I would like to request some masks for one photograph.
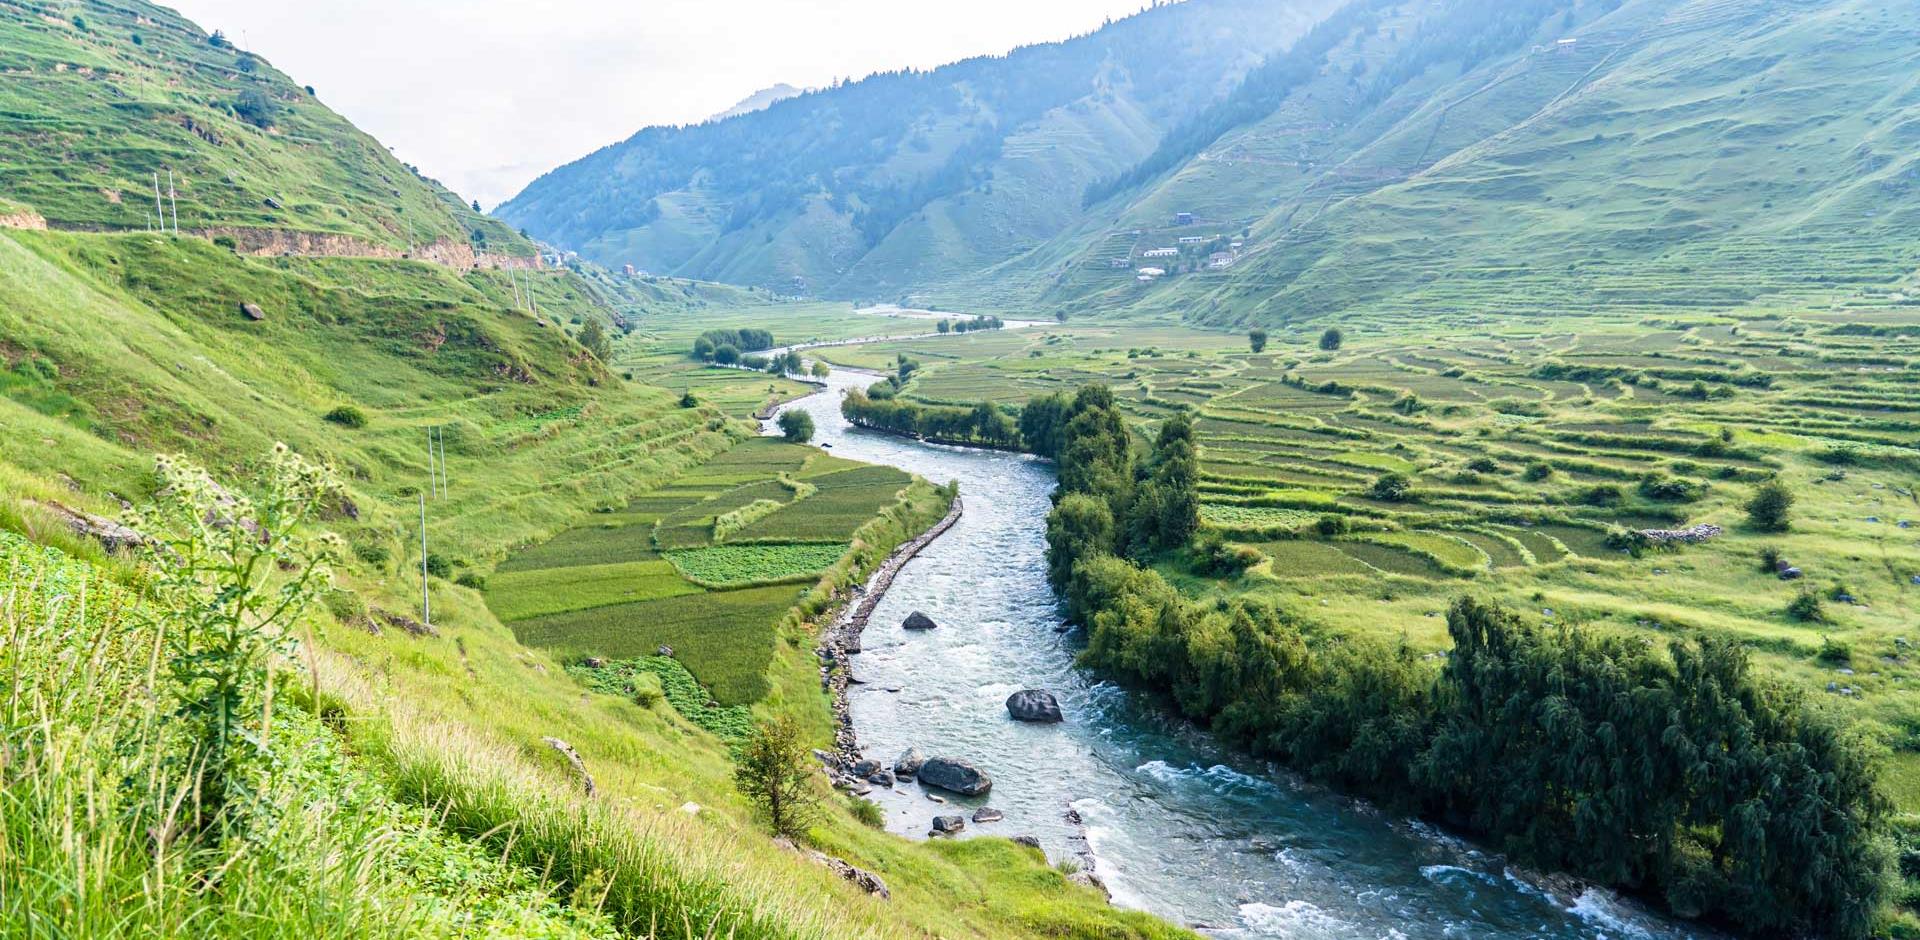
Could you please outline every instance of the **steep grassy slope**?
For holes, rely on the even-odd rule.
[[[0,11],[0,197],[29,206],[56,226],[144,230],[155,222],[154,173],[164,191],[171,171],[181,229],[265,229],[334,234],[394,249],[430,244],[485,246],[497,253],[530,256],[533,247],[505,226],[469,209],[459,198],[405,165],[264,60],[214,37],[164,7],[134,0],[83,3],[76,0],[6,0]],[[164,206],[170,223],[177,210],[171,197]]]
[[[818,294],[891,298],[904,286],[1007,258],[1078,214],[1079,189],[1147,153],[1167,126],[1225,92],[1268,52],[1284,46],[1334,5],[1328,0],[1197,0],[1153,9],[1081,38],[921,72],[890,74],[780,102],[762,112],[688,128],[651,128],[542,178],[499,210],[503,218],[609,265],[631,262],[650,270],[787,289],[796,282]]]
[[[1121,305],[1183,310],[1226,323],[1378,310],[1392,316],[1438,311],[1687,310],[1831,296],[1834,288],[1858,284],[1892,285],[1920,265],[1913,248],[1920,219],[1904,197],[1914,185],[1913,23],[1882,4],[1849,0],[1772,4],[1725,0],[1641,0],[1632,3],[1543,3],[1535,28],[1474,62],[1420,40],[1489,12],[1461,2],[1403,5],[1333,48],[1317,75],[1259,119],[1231,129],[1150,186],[1114,201],[1109,231],[1145,230],[1140,238],[1077,236],[1089,247],[1051,297],[1092,310]],[[1141,249],[1170,243],[1181,233],[1245,233],[1243,253],[1229,270],[1168,279],[1144,289],[1127,277]],[[1174,211],[1200,217],[1193,229],[1170,229]]]

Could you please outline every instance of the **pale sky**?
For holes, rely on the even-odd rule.
[[[698,122],[777,82],[807,88],[900,67],[927,67],[1090,31],[1107,19],[1128,16],[1153,0],[166,0],[209,32],[221,28],[237,43],[262,55],[422,171],[490,209],[547,170],[628,136],[646,125]]]

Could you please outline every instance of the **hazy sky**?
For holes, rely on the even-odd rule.
[[[1144,0],[169,0],[208,31],[217,29],[266,58],[426,173],[491,208],[546,170],[629,135],[645,125],[697,122],[781,81],[804,88],[905,66],[926,67],[1092,30],[1105,19],[1137,12]]]

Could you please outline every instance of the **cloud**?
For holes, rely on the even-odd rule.
[[[720,112],[756,91],[784,81],[805,88],[901,67],[926,67],[1080,33],[1138,9],[1142,0],[972,0],[966,3],[923,0],[496,0],[174,0],[176,7],[208,30],[218,28],[269,60],[426,173],[491,207],[546,170],[616,141],[647,125],[690,123]]]

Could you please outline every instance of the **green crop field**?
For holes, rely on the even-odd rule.
[[[815,577],[845,553],[848,547],[845,543],[815,543],[777,544],[723,545],[667,552],[666,557],[681,574],[695,582],[721,587],[763,582],[782,582]]]
[[[751,704],[766,694],[777,628],[820,576],[848,556],[857,532],[903,502],[913,478],[893,468],[867,466],[772,438],[746,438],[672,480],[538,544],[523,547],[499,564],[487,582],[487,601],[496,616],[512,625],[520,641],[570,657],[587,656],[623,660],[652,654],[664,644],[723,705]]]

